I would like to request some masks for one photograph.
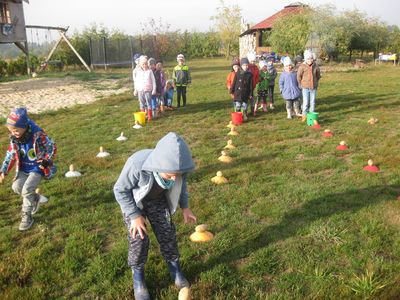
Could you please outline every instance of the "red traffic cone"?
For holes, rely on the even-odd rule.
[[[346,145],[345,141],[341,141],[337,147],[335,148],[340,151],[348,150],[348,146]]]
[[[313,124],[315,124],[311,126],[311,128],[316,129],[320,129],[321,127],[317,120],[314,120]]]
[[[333,131],[332,133],[329,129],[325,129],[322,135],[325,137],[333,137]]]
[[[372,160],[373,159],[369,159],[368,161],[368,165],[363,168],[365,171],[374,172],[375,172],[375,173],[380,171],[379,167],[375,166]]]

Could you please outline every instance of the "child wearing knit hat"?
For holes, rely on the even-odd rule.
[[[254,97],[253,93],[259,80],[259,71],[258,67],[256,63],[257,63],[256,53],[252,52],[251,52],[247,54],[248,64],[248,69],[252,74],[252,88],[251,95],[250,99],[251,111],[254,111],[254,106],[255,100],[254,102]]]
[[[238,71],[239,71],[240,67],[240,62],[238,58],[234,58],[232,61],[231,66],[231,72],[227,75],[226,82],[226,86],[229,92],[233,82],[235,76]],[[234,108],[234,104],[233,102],[233,106]]]
[[[258,105],[262,106],[264,112],[267,112],[267,99],[269,84],[270,84],[269,80],[269,76],[267,68],[267,63],[265,60],[261,60],[259,63],[260,70],[259,75],[259,81],[256,86],[257,92],[257,99],[254,106],[254,110],[253,112],[254,116],[256,116],[257,108],[258,110]]]
[[[142,55],[139,59],[139,67],[136,69],[134,81],[135,84],[134,89],[134,95],[137,95],[139,100],[140,109],[142,112],[146,112],[148,120],[151,120],[153,116],[152,112],[151,103],[151,97],[156,94],[156,84],[154,75],[152,70],[149,68],[147,56]]]
[[[253,89],[253,74],[248,70],[249,64],[249,60],[246,58],[242,58],[240,61],[241,68],[236,74],[233,81],[230,89],[230,93],[233,100],[235,104],[235,112],[242,112],[244,121],[248,120],[247,119],[247,111],[248,103],[251,98]]]
[[[314,59],[314,55],[311,50],[307,49],[304,53],[304,63],[299,66],[297,73],[297,79],[298,83],[302,90],[303,105],[302,106],[302,121],[306,121],[306,116],[308,112],[315,112],[315,99],[316,99],[318,83],[321,77],[320,70]]]
[[[56,168],[53,162],[56,151],[56,145],[45,133],[41,128],[28,118],[27,110],[24,108],[15,108],[8,116],[6,122],[6,126],[10,133],[10,143],[4,160],[0,169],[0,184],[4,181],[5,177],[10,171],[15,164],[16,168],[16,174],[13,181],[12,186],[13,191],[22,196],[22,200],[21,222],[19,226],[20,231],[28,230],[32,226],[33,222],[32,215],[38,211],[40,202],[47,202],[47,198],[35,192],[42,178],[49,179],[55,175]]]
[[[268,91],[269,105],[270,109],[275,109],[274,102],[274,94],[275,80],[277,76],[277,71],[274,65],[275,57],[271,55],[267,57],[267,74],[266,74],[269,81]]]
[[[185,58],[183,54],[179,54],[178,53],[177,58],[178,65],[174,67],[173,71],[173,75],[174,85],[176,87],[177,95],[177,107],[180,107],[181,103],[181,97],[183,101],[183,106],[186,106],[187,97],[186,94],[187,90],[187,86],[191,83],[191,77],[189,69],[185,62]]]
[[[279,81],[279,88],[283,98],[286,102],[287,118],[292,120],[292,110],[294,109],[296,116],[301,116],[299,98],[301,94],[301,90],[298,86],[296,74],[293,69],[293,65],[291,60],[288,56],[283,59],[284,70],[281,75]]]

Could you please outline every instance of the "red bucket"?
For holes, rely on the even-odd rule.
[[[232,112],[231,115],[232,123],[235,125],[241,125],[243,122],[243,116],[242,112]]]

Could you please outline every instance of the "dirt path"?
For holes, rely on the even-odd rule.
[[[72,106],[76,104],[83,104],[92,102],[101,99],[102,97],[124,93],[131,90],[131,84],[128,79],[124,80],[118,79],[112,79],[92,81],[87,83],[71,78],[36,78],[27,80],[10,82],[4,83],[0,83],[0,117],[6,117],[12,108],[20,106],[27,107],[28,112],[37,113],[45,111],[58,109]]]

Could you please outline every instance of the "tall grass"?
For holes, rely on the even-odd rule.
[[[43,193],[51,199],[35,216],[35,223],[29,231],[22,233],[17,231],[21,201],[10,189],[12,174],[0,189],[0,298],[5,299],[123,299],[132,298],[131,273],[126,263],[127,249],[126,234],[118,205],[114,199],[112,189],[126,159],[137,150],[154,147],[157,141],[170,130],[182,135],[191,147],[197,168],[189,177],[190,204],[200,223],[207,223],[216,237],[208,244],[192,244],[188,238],[195,227],[183,224],[180,212],[175,215],[182,265],[192,286],[193,299],[395,299],[400,297],[399,273],[400,269],[400,202],[395,199],[400,192],[399,117],[400,93],[399,68],[391,66],[372,66],[358,72],[324,72],[318,92],[317,105],[323,129],[330,128],[335,134],[332,139],[323,138],[320,131],[310,129],[298,120],[287,120],[283,101],[276,92],[277,110],[260,115],[238,128],[240,135],[232,138],[237,149],[229,153],[235,161],[228,165],[220,163],[217,159],[226,143],[231,106],[224,82],[229,69],[227,60],[189,60],[194,84],[188,88],[188,106],[164,115],[140,130],[132,129],[133,119],[132,113],[139,108],[130,93],[101,100],[95,103],[31,116],[58,144],[58,177],[41,185]],[[150,232],[151,248],[146,269],[147,280],[151,295],[156,299],[176,299],[177,294],[160,254],[154,235]],[[226,185],[214,186],[209,180],[221,169],[230,182]],[[371,157],[382,170],[379,174],[366,173],[362,168]],[[63,175],[72,162],[84,176],[67,180]],[[7,131],[1,127],[0,147],[3,153],[7,146]],[[99,146],[103,146],[112,156],[102,160],[96,158]],[[348,151],[338,152],[335,148],[342,139],[351,147]],[[122,144],[115,140],[122,130],[129,139]],[[380,120],[374,126],[367,123],[371,116]]]

